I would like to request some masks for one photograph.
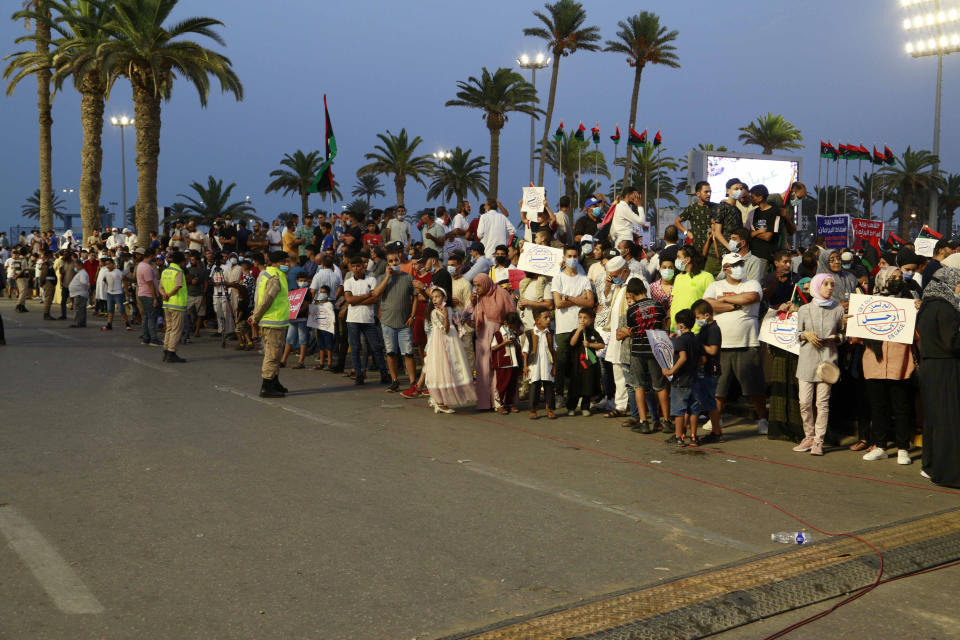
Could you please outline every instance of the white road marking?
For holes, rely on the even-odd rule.
[[[128,354],[120,352],[114,352],[110,355],[136,363],[154,370],[174,375],[178,375],[177,372],[169,368],[155,363],[149,362]]]
[[[305,410],[283,404],[259,397],[228,386],[214,385],[214,388],[219,391],[229,393],[269,406],[280,409],[306,419],[323,425],[347,428],[348,424],[311,413]]]
[[[66,340],[73,342],[82,342],[79,338],[72,336],[63,334],[59,332],[47,329],[42,328],[38,328],[37,331],[42,333]]]
[[[658,527],[672,533],[677,533],[715,545],[728,547],[747,552],[758,553],[765,549],[711,531],[688,525],[680,521],[633,508],[616,504],[606,500],[585,495],[569,489],[553,486],[537,479],[524,477],[479,463],[470,462],[461,466],[470,471],[511,484],[547,494],[579,505],[597,509],[636,521]]]
[[[67,614],[98,614],[103,612],[104,608],[79,578],[69,565],[35,528],[12,506],[1,506],[0,511],[0,531],[7,539],[10,546],[20,557],[52,600],[58,609]]]

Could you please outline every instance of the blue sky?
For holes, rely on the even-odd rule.
[[[347,198],[377,132],[406,130],[423,138],[423,153],[460,146],[488,156],[489,137],[479,111],[443,106],[456,93],[456,82],[480,73],[481,68],[514,67],[518,54],[538,51],[539,42],[521,35],[542,3],[445,0],[321,2],[310,0],[181,0],[176,16],[204,15],[222,19],[226,50],[246,88],[242,103],[215,92],[203,110],[191,85],[180,83],[163,109],[159,182],[160,204],[171,204],[194,181],[205,182],[208,174],[235,183],[237,200],[249,194],[261,217],[299,208],[298,198],[264,194],[269,175],[286,152],[323,148],[322,94],[327,93],[340,151],[333,170]],[[599,26],[604,39],[614,39],[617,21],[644,8],[659,14],[664,25],[680,32],[676,43],[681,69],[647,68],[641,87],[637,128],[662,129],[666,152],[679,157],[701,141],[757,153],[737,143],[738,128],[768,111],[782,114],[804,133],[804,182],[816,183],[818,140],[887,144],[897,153],[907,146],[931,149],[936,58],[914,59],[903,52],[902,11],[897,0],[814,0],[804,3],[769,0],[726,2],[686,0],[648,3],[586,2],[589,24]],[[613,146],[608,137],[617,121],[625,134],[633,75],[621,55],[579,52],[562,60],[554,122],[563,119],[569,131],[582,119],[588,128],[599,119],[603,137],[601,149],[610,159]],[[38,187],[35,83],[29,79],[0,104],[5,131],[0,171],[0,229],[20,223],[20,204]],[[55,189],[77,187],[80,175],[79,96],[67,88],[54,101],[53,170]],[[509,208],[528,179],[529,118],[515,113],[504,128],[501,142],[500,195]],[[960,54],[945,57],[941,154],[945,171],[960,172],[960,133],[952,116],[960,105]],[[120,135],[109,123],[104,129],[103,204],[120,201]],[[133,113],[129,86],[119,80],[106,108],[106,116]],[[6,54],[17,50],[12,41],[24,32],[22,24],[0,21],[0,38]],[[132,130],[127,138],[128,200],[132,205],[136,191]],[[407,204],[412,210],[426,205],[424,188],[408,183]],[[549,75],[546,69],[536,79],[545,105]],[[394,201],[392,181],[385,179],[387,196],[374,204],[384,207]],[[556,198],[556,175],[545,178],[551,200]],[[66,201],[70,210],[79,210],[76,195]],[[330,208],[314,195],[310,206]]]

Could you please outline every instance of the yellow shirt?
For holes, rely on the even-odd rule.
[[[282,235],[282,242],[283,250],[289,255],[298,255],[298,248],[295,242],[297,238],[295,234],[285,229]]]

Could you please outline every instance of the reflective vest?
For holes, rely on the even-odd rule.
[[[281,328],[289,326],[289,319],[290,311],[288,285],[285,274],[275,267],[269,265],[259,280],[257,290],[257,301],[263,299],[266,286],[270,279],[277,278],[280,285],[280,290],[268,308],[259,321],[260,327],[274,327]]]
[[[161,287],[164,293],[170,293],[175,289],[177,273],[181,274],[182,283],[179,289],[168,299],[163,302],[163,308],[172,310],[185,311],[187,306],[187,290],[186,279],[180,266],[174,263],[169,265],[161,274]]]

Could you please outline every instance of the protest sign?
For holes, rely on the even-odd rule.
[[[667,332],[662,330],[653,330],[649,329],[645,332],[649,341],[654,357],[661,368],[668,369],[674,366],[674,348]],[[667,378],[672,381],[672,375]]]
[[[305,298],[308,288],[290,290],[288,294],[290,311],[289,318],[291,320],[296,319]]]
[[[850,216],[844,214],[827,216],[816,215],[817,229],[817,235],[824,238],[826,248],[842,248],[847,246],[850,220]]]
[[[847,327],[847,336],[907,344],[912,344],[917,313],[914,300],[909,298],[905,299],[857,294],[851,294],[849,301],[849,317]]]
[[[759,337],[760,341],[790,352],[795,355],[799,355],[800,346],[797,337],[797,327],[798,321],[796,313],[786,314],[781,318],[779,313],[773,309],[769,309],[761,324]]]
[[[523,187],[521,212],[526,213],[532,213],[535,215],[544,210],[545,198],[545,187]]]
[[[851,220],[851,224],[854,237],[860,239],[864,245],[869,245],[874,239],[879,243],[882,241],[884,229],[884,222],[877,220],[870,220],[855,218]]]
[[[307,320],[308,327],[331,333],[335,333],[335,313],[330,303],[324,304],[310,304]]]
[[[514,291],[518,290],[520,282],[524,279],[525,275],[525,271],[518,269],[509,269],[508,273],[510,284],[510,289]]]
[[[563,250],[556,248],[524,242],[518,262],[517,268],[522,271],[552,276],[558,275],[562,269],[563,261]]]
[[[933,257],[935,246],[938,240],[936,238],[918,237],[914,240],[915,251],[917,255],[930,258]]]

